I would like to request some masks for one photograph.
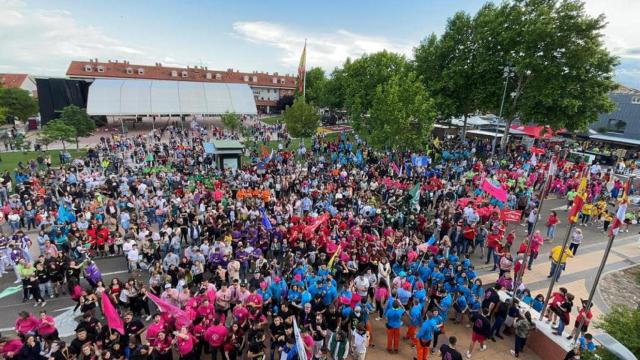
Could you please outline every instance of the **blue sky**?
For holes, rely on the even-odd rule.
[[[0,30],[0,72],[27,72],[40,75],[63,75],[70,61],[92,58],[128,60],[133,63],[148,64],[160,62],[166,65],[203,65],[218,69],[236,68],[245,71],[254,70],[294,74],[305,38],[308,38],[308,65],[331,70],[347,58],[385,49],[410,55],[413,47],[429,33],[442,33],[448,17],[458,10],[475,13],[485,0],[414,0],[398,2],[384,1],[224,1],[160,1],[0,0],[0,12],[4,14]],[[587,11],[594,15],[604,12],[610,23],[605,32],[605,43],[623,61],[615,76],[625,85],[640,88],[640,38],[628,30],[637,28],[640,0],[587,0]]]

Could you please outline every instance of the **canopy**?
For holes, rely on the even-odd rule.
[[[142,115],[222,114],[227,112],[253,115],[257,113],[255,101],[251,88],[246,84],[213,83],[203,82],[131,79],[96,79],[89,88],[87,111],[89,115]]]

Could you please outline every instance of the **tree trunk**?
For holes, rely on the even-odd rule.
[[[66,151],[65,141],[64,143],[64,141],[60,141],[62,142],[63,150]]]
[[[507,142],[508,140],[510,127],[512,122],[512,118],[510,118],[506,121],[505,128],[503,134],[503,136],[500,142],[501,147],[501,151],[506,148]]]
[[[79,139],[80,138],[76,137],[76,150],[80,151],[79,150]]]

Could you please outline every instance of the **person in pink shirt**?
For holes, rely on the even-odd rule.
[[[160,332],[164,331],[164,324],[163,322],[160,314],[156,313],[153,317],[153,321],[152,323],[148,325],[146,335],[147,340],[152,343],[157,337]]]
[[[4,337],[0,338],[0,354],[3,358],[8,359],[13,358],[15,354],[17,354],[24,345],[20,338],[9,339]]]
[[[262,296],[261,295],[257,293],[257,289],[253,288],[251,294],[249,294],[245,300],[246,305],[251,308],[262,308],[263,302]]]
[[[36,317],[25,311],[20,312],[15,324],[15,328],[19,335],[25,336],[28,334],[35,334],[36,331],[40,322]]]
[[[40,316],[39,323],[37,328],[37,332],[39,336],[43,338],[54,339],[58,339],[58,332],[55,326],[55,321],[53,317],[47,314],[45,310],[40,311]]]
[[[375,321],[380,321],[384,314],[385,307],[386,305],[386,301],[389,295],[389,292],[387,286],[384,281],[380,281],[376,289],[374,294],[374,298],[378,312],[378,316]]]
[[[211,353],[212,359],[217,359],[217,353],[220,352],[223,356],[223,346],[228,332],[227,328],[216,319],[211,327],[209,327],[205,333],[204,338],[209,344]]]
[[[186,360],[194,360],[197,358],[194,353],[195,343],[196,341],[193,335],[189,332],[187,326],[182,326],[179,331],[174,331],[175,338],[177,349],[181,359]]]

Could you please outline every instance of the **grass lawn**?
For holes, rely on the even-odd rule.
[[[257,144],[252,141],[245,141],[244,144],[247,149],[260,151],[260,150],[263,145],[262,143]],[[298,149],[300,141],[300,139],[296,138],[291,140],[289,147],[285,147],[284,149],[289,151]],[[278,150],[278,144],[282,142],[278,140],[271,140],[265,145],[270,149]],[[307,150],[311,150],[312,142],[312,137],[307,137],[303,139],[302,137],[304,145]],[[335,141],[338,137],[339,133],[333,133],[329,134],[325,137],[326,141]],[[251,164],[251,158],[244,155],[242,160],[243,164]]]
[[[35,151],[21,152],[0,152],[0,172],[8,171],[11,173],[17,168],[18,162],[22,161],[22,162],[26,167],[30,160],[37,158],[40,153]],[[52,163],[52,167],[58,167],[60,163],[59,158],[59,153],[63,150],[51,150],[43,152],[51,156]],[[67,151],[69,152],[73,159],[86,154],[86,150],[82,150],[68,149]]]
[[[261,121],[267,124],[272,125],[276,124],[283,121],[282,115],[275,115],[277,116],[273,116],[261,119]]]

